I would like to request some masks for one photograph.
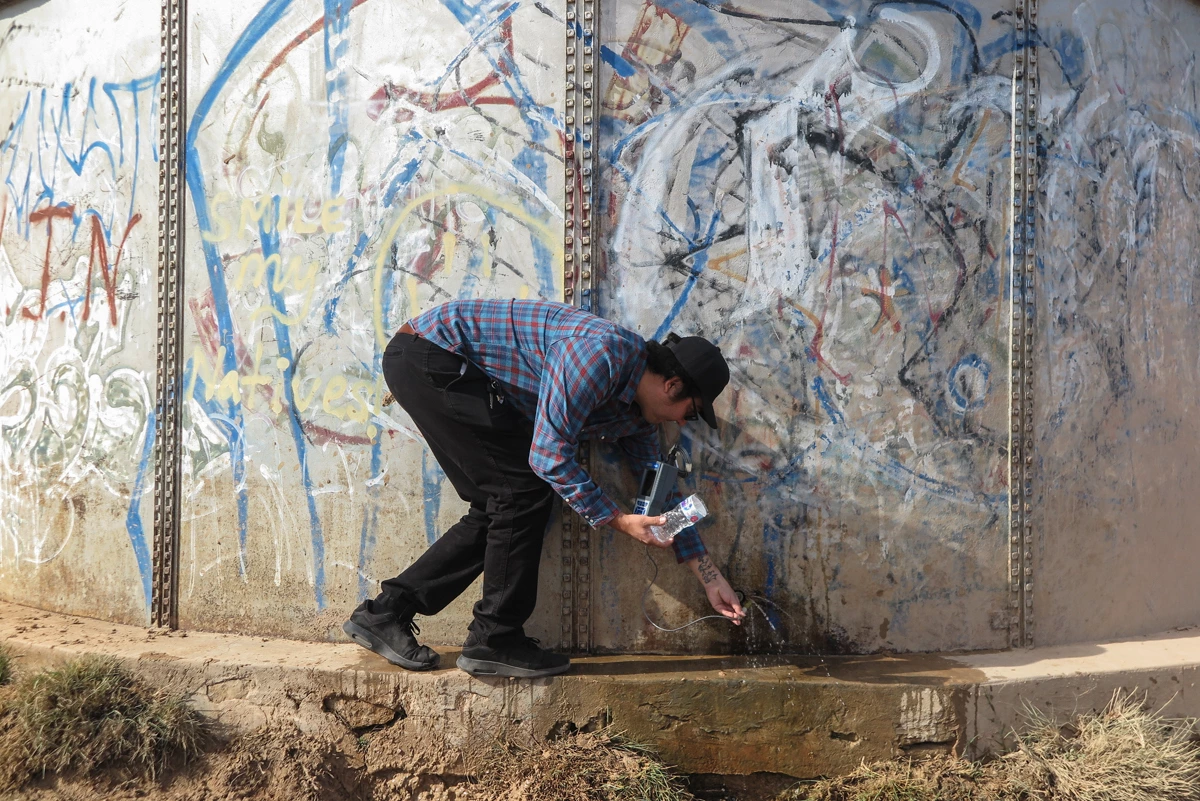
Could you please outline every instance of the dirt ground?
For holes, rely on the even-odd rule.
[[[609,801],[685,801],[695,797],[685,790],[685,781],[671,775],[647,753],[604,734],[576,734],[533,749],[501,743],[482,743],[466,754],[445,750],[443,762],[429,762],[430,743],[414,744],[398,726],[331,743],[318,742],[294,729],[266,730],[223,743],[210,743],[203,753],[184,764],[176,760],[158,777],[152,778],[113,766],[89,775],[48,776],[0,796],[5,801],[123,801],[150,798],[166,801],[315,801],[319,799],[346,799],[350,801],[526,801]],[[705,792],[701,797],[722,797]]]

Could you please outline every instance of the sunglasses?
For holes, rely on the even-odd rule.
[[[685,413],[683,420],[691,422],[699,419],[699,410],[701,406],[701,401],[697,398],[693,398],[693,402],[690,410],[686,415]]]

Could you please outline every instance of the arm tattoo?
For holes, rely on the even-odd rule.
[[[697,564],[698,570],[703,583],[706,585],[715,581],[719,578],[720,574],[716,567],[712,562],[708,555],[703,555]]]

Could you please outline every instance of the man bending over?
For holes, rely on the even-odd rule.
[[[659,423],[703,420],[716,428],[712,403],[728,383],[729,369],[717,347],[701,337],[686,337],[666,345],[651,341],[590,313],[551,301],[477,300],[448,302],[405,323],[389,343],[382,361],[385,380],[392,394],[410,416],[459,496],[471,505],[467,513],[400,575],[382,582],[380,595],[359,605],[342,629],[357,642],[407,670],[428,670],[438,665],[439,654],[417,642],[414,615],[436,615],[483,573],[483,589],[457,665],[472,675],[539,677],[566,672],[570,659],[542,648],[522,629],[535,607],[541,549],[555,492],[593,528],[608,525],[644,543],[662,547],[649,530],[664,518],[624,513],[576,461],[579,439],[616,441],[639,468],[660,459]],[[709,557],[693,526],[669,543],[700,580],[714,610],[738,623],[744,614],[734,592]]]

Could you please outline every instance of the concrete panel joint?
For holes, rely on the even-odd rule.
[[[1036,34],[1037,24],[1037,0],[1017,0],[1015,18],[1018,47],[1015,51],[1013,74],[1012,184],[1012,282],[1010,463],[1009,644],[1013,647],[1031,647],[1034,642],[1033,615],[1033,537],[1032,514],[1034,460],[1033,455],[1035,291],[1034,287],[1038,135],[1036,131],[1038,79]]]
[[[592,214],[597,119],[594,88],[598,73],[598,47],[599,3],[594,0],[566,0],[565,26],[565,65],[564,282],[564,302],[596,314],[594,264],[598,252]],[[591,601],[590,528],[580,517],[563,509],[562,645],[574,651],[590,652],[592,648]],[[584,470],[591,470],[589,445],[583,441],[577,455]]]
[[[180,459],[182,384],[182,331],[184,216],[185,209],[183,153],[187,113],[185,69],[186,0],[165,0],[162,7],[159,119],[159,176],[158,199],[159,225],[158,279],[157,408],[155,416],[155,497],[151,625],[174,629],[177,625],[176,574],[180,505]]]

